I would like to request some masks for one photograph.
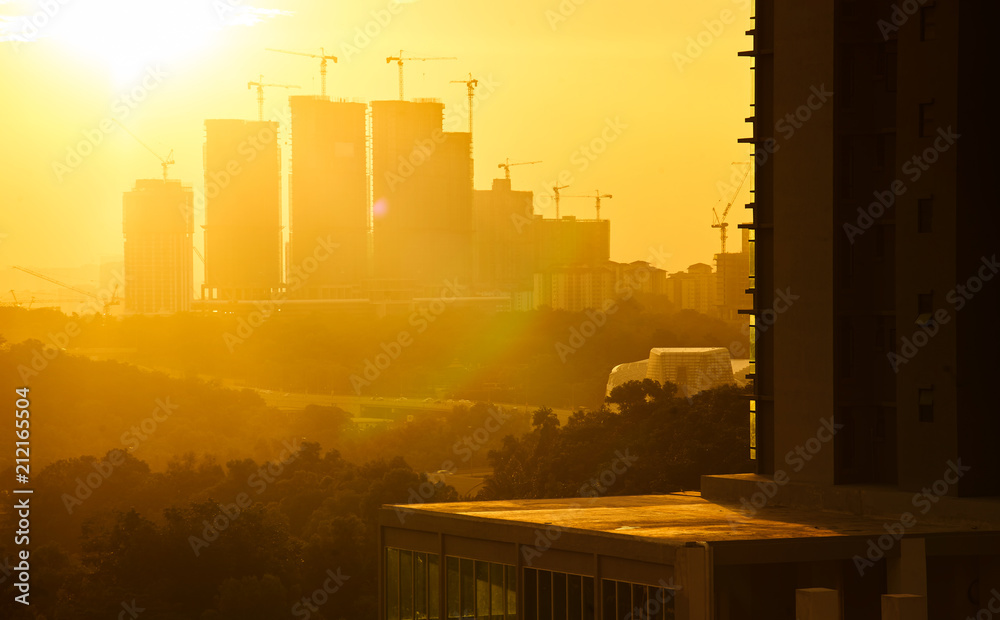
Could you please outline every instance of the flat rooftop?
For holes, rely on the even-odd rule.
[[[702,498],[697,492],[679,494],[590,498],[413,504],[397,507],[418,514],[445,516],[466,520],[485,521],[502,525],[522,525],[534,528],[545,525],[603,536],[646,539],[671,546],[682,546],[690,542],[716,542],[809,539],[837,537],[876,537],[886,534],[886,520],[835,512],[779,507],[765,507],[752,516],[741,505],[715,503]],[[917,513],[915,526],[905,528],[908,536],[969,531],[962,527],[921,523]]]

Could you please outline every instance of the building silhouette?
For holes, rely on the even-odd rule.
[[[993,157],[998,138],[987,67],[1000,8],[996,3],[757,0],[752,31],[755,96],[751,119],[755,169],[752,235],[754,347],[754,395],[749,412],[755,473],[702,477],[700,493],[391,506],[380,513],[382,619],[421,617],[416,601],[438,601],[440,615],[515,614],[520,618],[824,619],[881,620],[991,617],[1000,604],[1000,461],[994,445],[1000,423],[989,380],[995,373],[1000,295]],[[419,583],[429,598],[415,598]]]
[[[289,251],[285,269],[297,266],[304,275],[301,290],[288,292],[290,297],[317,299],[358,298],[363,296],[362,286],[368,275],[369,220],[368,214],[369,188],[367,165],[367,104],[335,101],[319,96],[291,96],[290,101],[292,124],[291,168],[289,175]],[[338,246],[331,256],[317,262],[314,256],[318,240]],[[286,282],[295,281],[286,274]]]
[[[395,289],[400,281],[407,282],[418,291],[428,293],[440,291],[445,281],[458,281],[464,286],[471,285],[474,273],[472,184],[470,178],[470,134],[443,131],[443,104],[434,100],[412,101],[376,101],[371,103],[372,123],[372,142],[374,269],[375,277]]]
[[[474,190],[476,267],[476,285],[479,290],[526,291],[532,288],[533,256],[533,192],[512,190],[510,179],[493,179],[491,190]]]
[[[693,310],[707,315],[715,312],[717,308],[716,301],[719,289],[717,274],[713,272],[710,265],[703,263],[697,263],[688,267],[687,272],[678,272],[670,275],[666,281],[666,294],[668,300],[682,310]]]
[[[193,221],[191,217],[193,205],[193,193],[191,187],[183,186],[179,180],[141,179],[136,181],[134,187],[123,194],[124,271],[126,293],[124,303],[127,312],[140,313],[170,313],[190,310],[193,288]],[[110,280],[102,272],[102,286],[106,286]]]
[[[206,299],[235,300],[269,299],[278,294],[282,283],[281,168],[278,123],[270,121],[261,122],[230,119],[205,120],[206,138],[204,151],[205,169],[205,277],[202,297]]]
[[[747,291],[753,286],[750,278],[752,259],[750,251],[749,229],[742,229],[741,252],[715,253],[716,276],[715,313],[724,320],[732,321],[741,320],[740,310],[752,306],[753,300],[751,294]]]

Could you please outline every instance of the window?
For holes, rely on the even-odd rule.
[[[853,374],[854,365],[853,336],[853,326],[851,317],[841,317],[840,322],[839,347],[839,367],[841,378],[850,378]]]
[[[446,557],[446,587],[447,617],[451,619],[474,620],[516,620],[516,575],[514,566],[456,557]],[[390,616],[389,620],[396,620]]]
[[[934,395],[933,388],[927,389],[922,388],[918,390],[918,413],[920,422],[934,422]]]
[[[529,568],[524,568],[525,586],[524,607],[526,618],[533,618],[537,620],[595,620],[594,593],[594,581],[593,577]]]
[[[934,103],[932,99],[931,101],[919,104],[919,120],[918,135],[921,137],[930,137],[934,135],[937,128],[936,121],[934,115]]]
[[[931,3],[920,8],[920,41],[926,41],[931,40],[936,38],[936,28],[935,19],[936,7]]]
[[[918,315],[916,323],[920,325],[928,325],[933,319],[933,292],[928,293],[922,293],[917,295],[917,309]]]
[[[438,593],[439,555],[391,548],[387,548],[385,562],[386,611],[389,620],[439,620],[439,598]]]
[[[602,583],[603,611],[602,620],[671,620],[675,619],[674,599],[675,591],[661,581],[659,585],[648,585],[603,579]]]
[[[917,207],[918,205],[918,233],[929,233],[932,231],[933,199],[931,198],[918,199]]]

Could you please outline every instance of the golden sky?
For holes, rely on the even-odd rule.
[[[488,189],[502,160],[544,162],[512,169],[514,188],[536,191],[536,205],[549,206],[544,194],[561,174],[573,177],[565,194],[610,193],[614,198],[602,202],[602,216],[612,220],[612,260],[648,260],[652,248],[669,256],[659,266],[673,272],[710,259],[719,246],[718,231],[710,227],[713,209],[736,161],[748,161],[749,148],[735,141],[751,133],[743,119],[752,114],[750,61],[736,53],[751,46],[750,0],[503,0],[415,0],[401,3],[382,0],[0,0],[0,117],[3,128],[0,167],[3,208],[0,223],[0,270],[16,264],[47,268],[79,265],[122,253],[121,198],[137,178],[156,178],[162,173],[157,159],[117,126],[104,130],[115,117],[161,154],[175,151],[170,175],[201,190],[204,118],[256,118],[256,96],[245,85],[263,73],[265,81],[299,85],[300,90],[266,90],[265,116],[277,120],[287,114],[287,94],[319,94],[318,61],[265,51],[267,47],[338,55],[340,62],[329,65],[328,89],[330,96],[370,101],[397,98],[397,66],[385,62],[388,55],[455,56],[458,60],[408,63],[405,68],[406,98],[433,97],[446,102],[446,129],[465,131],[465,85],[448,83],[471,74],[480,80],[474,135],[477,189]],[[561,214],[593,218],[593,201],[564,199]],[[747,219],[745,189],[730,214],[732,249],[738,248],[736,224]],[[587,156],[579,149],[593,142],[602,153]],[[196,286],[201,280],[201,265],[196,262]]]

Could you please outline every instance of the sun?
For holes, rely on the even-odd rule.
[[[219,10],[219,5],[232,9],[227,1],[213,2],[202,0],[91,0],[80,3],[67,3],[55,17],[48,36],[70,49],[72,53],[91,59],[105,67],[115,82],[125,83],[142,75],[158,63],[170,62],[194,55],[208,47],[223,28],[238,22],[240,12],[235,8],[231,11]]]

